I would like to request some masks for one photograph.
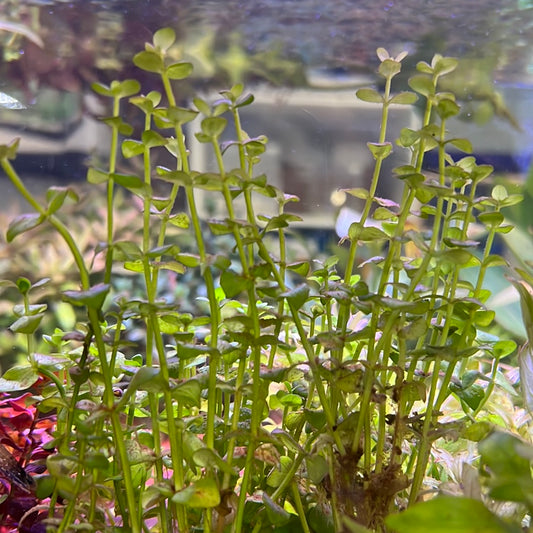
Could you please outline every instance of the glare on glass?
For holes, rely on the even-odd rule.
[[[11,109],[26,109],[27,107],[18,100],[5,93],[0,92],[0,107]]]

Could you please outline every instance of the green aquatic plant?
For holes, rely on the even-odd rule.
[[[296,198],[272,186],[256,168],[269,143],[263,135],[243,131],[240,111],[254,101],[239,83],[212,99],[196,96],[188,108],[177,105],[179,81],[191,76],[192,64],[169,60],[168,53],[175,40],[174,30],[164,28],[132,60],[137,67],[159,78],[162,90],[143,94],[135,79],[92,85],[95,92],[111,101],[112,115],[102,120],[112,129],[108,167],[89,169],[87,179],[94,187],[103,187],[105,230],[89,256],[80,246],[64,204],[80,200],[71,188],[51,187],[42,203],[29,192],[11,162],[16,157],[17,141],[0,148],[0,165],[35,212],[14,218],[7,230],[7,240],[22,243],[28,232],[47,226],[63,239],[70,253],[80,286],[61,290],[61,298],[81,313],[71,331],[56,328],[42,336],[49,353],[36,353],[36,336],[48,308],[32,299],[39,284],[24,278],[4,282],[22,295],[10,330],[26,341],[26,362],[7,371],[0,380],[0,391],[31,390],[27,401],[56,420],[45,471],[36,477],[36,495],[49,512],[42,520],[51,530],[223,532],[261,531],[346,532],[401,530],[427,495],[443,477],[431,453],[436,443],[478,442],[494,498],[503,481],[496,470],[492,428],[502,422],[490,401],[493,390],[514,394],[498,363],[515,352],[516,342],[493,334],[494,312],[485,306],[490,293],[484,283],[487,270],[506,261],[492,251],[497,234],[511,231],[501,211],[521,200],[499,184],[483,197],[478,189],[493,169],[468,155],[454,161],[447,148],[471,152],[467,139],[447,138],[446,121],[460,111],[452,92],[438,92],[438,80],[455,69],[456,60],[436,55],[431,63],[420,63],[409,83],[413,91],[393,93],[393,82],[405,54],[392,58],[383,48],[378,51],[385,92],[361,88],[356,96],[382,109],[380,137],[367,143],[376,165],[369,188],[343,191],[364,201],[362,214],[342,241],[348,256],[342,265],[338,257],[289,260],[290,225],[300,218],[289,211]],[[412,105],[420,96],[427,102],[420,129],[404,129],[395,143],[387,135],[388,114],[392,105]],[[394,171],[405,187],[400,200],[375,197],[383,164],[393,150],[406,150],[412,160]],[[203,281],[202,311],[191,313],[161,285],[170,279],[183,280],[192,271]],[[217,171],[202,173],[191,167],[185,126],[195,123],[196,139],[213,150]],[[117,236],[116,189],[128,189],[140,207],[127,236]],[[206,220],[199,215],[198,190],[222,199],[226,215]],[[124,120],[126,105],[135,107],[144,119],[142,131],[137,133]],[[140,175],[118,173],[120,158],[141,160]],[[258,213],[253,200],[260,193],[276,206],[275,216]],[[432,176],[423,171],[424,156],[431,149],[438,153],[438,171]],[[482,503],[462,499],[454,519],[464,523],[464,508],[476,513]],[[155,153],[164,149],[173,157],[171,167],[154,166]],[[507,531],[495,514],[487,508],[483,517],[494,531]],[[124,275],[137,277],[143,290],[121,290]],[[474,222],[486,228],[483,240],[474,241],[468,230]],[[361,250],[370,242],[380,253],[361,264]],[[231,150],[237,155],[238,167],[228,169],[224,155]],[[216,247],[220,235],[231,241],[231,252]],[[187,199],[186,213],[176,209],[179,192]],[[162,195],[153,194],[156,180],[167,186]],[[466,269],[476,270],[475,283],[462,276]],[[232,123],[233,140],[220,141]],[[192,247],[179,246],[185,236],[194,242]],[[504,444],[523,454],[515,442]],[[142,336],[127,337],[133,327]]]

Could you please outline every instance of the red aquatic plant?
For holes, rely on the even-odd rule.
[[[36,484],[33,478],[33,474],[42,474],[46,469],[46,458],[51,452],[45,446],[52,438],[51,434],[55,424],[55,415],[42,417],[36,407],[35,398],[31,392],[14,397],[4,393],[0,397],[0,533],[9,533],[17,531],[24,533],[41,533],[47,531],[43,521],[47,515],[38,505],[42,503],[36,495]]]

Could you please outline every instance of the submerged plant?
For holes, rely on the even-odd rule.
[[[79,276],[80,290],[62,290],[63,299],[86,312],[72,332],[56,329],[44,337],[49,354],[35,353],[35,333],[48,309],[30,299],[31,282],[21,278],[15,283],[24,299],[11,330],[26,339],[27,363],[9,370],[0,381],[1,391],[25,390],[44,378],[46,383],[28,399],[44,415],[56,417],[46,472],[36,477],[36,494],[50,508],[45,522],[52,530],[139,531],[387,531],[387,516],[414,504],[435,488],[424,481],[436,467],[432,459],[433,443],[466,439],[480,442],[497,422],[488,405],[493,389],[506,386],[498,362],[515,351],[515,342],[489,334],[495,313],[484,305],[490,293],[483,283],[488,268],[506,263],[491,251],[497,234],[510,231],[501,210],[521,200],[498,184],[487,196],[479,196],[480,185],[493,171],[470,156],[454,160],[448,150],[472,151],[468,140],[447,137],[446,122],[460,111],[452,93],[437,91],[439,79],[455,69],[456,60],[436,55],[431,64],[420,63],[410,85],[414,92],[392,93],[392,84],[404,55],[394,58],[381,48],[378,52],[385,93],[361,88],[358,98],[382,106],[380,137],[367,145],[376,163],[369,189],[349,189],[344,192],[365,201],[361,218],[350,226],[345,242],[349,254],[343,267],[337,258],[289,261],[287,227],[299,218],[288,211],[295,198],[270,185],[255,168],[268,146],[265,136],[250,136],[242,127],[240,111],[254,100],[237,84],[212,101],[197,97],[190,108],[178,106],[174,82],[192,74],[189,62],[170,63],[166,55],[176,36],[166,27],[134,57],[135,66],[159,76],[163,90],[142,95],[135,79],[92,86],[96,92],[112,100],[113,115],[103,120],[113,129],[108,169],[89,169],[88,182],[105,186],[106,239],[94,247],[94,256],[103,256],[102,270],[94,273],[60,209],[67,200],[79,200],[70,188],[51,187],[43,204],[30,194],[12,166],[18,142],[0,148],[1,167],[36,213],[17,217],[7,229],[8,242],[47,223],[67,244]],[[197,271],[205,288],[205,315],[187,312],[160,287],[165,272],[183,279],[187,271]],[[375,197],[383,163],[394,148],[408,150],[412,161],[394,171],[405,186],[400,200]],[[395,146],[387,137],[389,106],[413,104],[419,96],[427,101],[420,129],[404,129]],[[117,188],[127,188],[143,204],[129,238],[116,238],[115,198]],[[218,166],[215,172],[199,172],[190,166],[184,126],[196,119],[198,140],[210,146]],[[222,199],[227,214],[219,219],[201,219],[195,194],[199,189]],[[136,139],[122,118],[125,102],[136,107],[144,117],[144,128]],[[119,292],[124,270],[144,281],[143,296]],[[142,176],[117,172],[119,156],[142,160]],[[257,213],[252,198],[263,194],[278,207],[274,217]],[[423,172],[424,155],[432,149],[438,152],[438,171],[430,176]],[[173,156],[173,168],[153,167],[153,153],[165,149]],[[370,242],[381,246],[381,254],[360,265],[360,249]],[[212,235],[231,238],[233,253],[228,255],[215,248]],[[175,231],[194,237],[194,250],[178,247]],[[468,230],[474,222],[486,228],[482,242],[473,240]],[[144,333],[137,345],[125,336],[134,323]],[[225,151],[237,152],[239,167],[226,168]],[[498,518],[487,510],[491,531],[505,531]],[[187,197],[187,213],[175,210],[179,190]],[[152,193],[155,179],[169,185],[163,197]],[[481,451],[486,466],[495,460],[487,443]],[[228,124],[234,124],[233,140],[221,142]],[[476,269],[475,284],[463,277],[464,269]],[[457,408],[452,414],[445,406],[455,399]],[[391,517],[390,528],[401,529],[402,524]],[[364,278],[362,265],[373,274]],[[380,227],[367,224],[371,216]]]

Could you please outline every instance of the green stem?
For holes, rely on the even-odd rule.
[[[109,178],[107,182],[107,195],[106,199],[107,207],[107,246],[105,266],[104,277],[104,283],[110,283],[112,273],[113,255],[114,217],[114,180]],[[109,158],[109,174],[115,173],[116,169],[118,142],[119,133],[117,125],[112,124],[112,131]],[[113,101],[113,117],[119,117],[120,107],[120,97],[114,96]]]

